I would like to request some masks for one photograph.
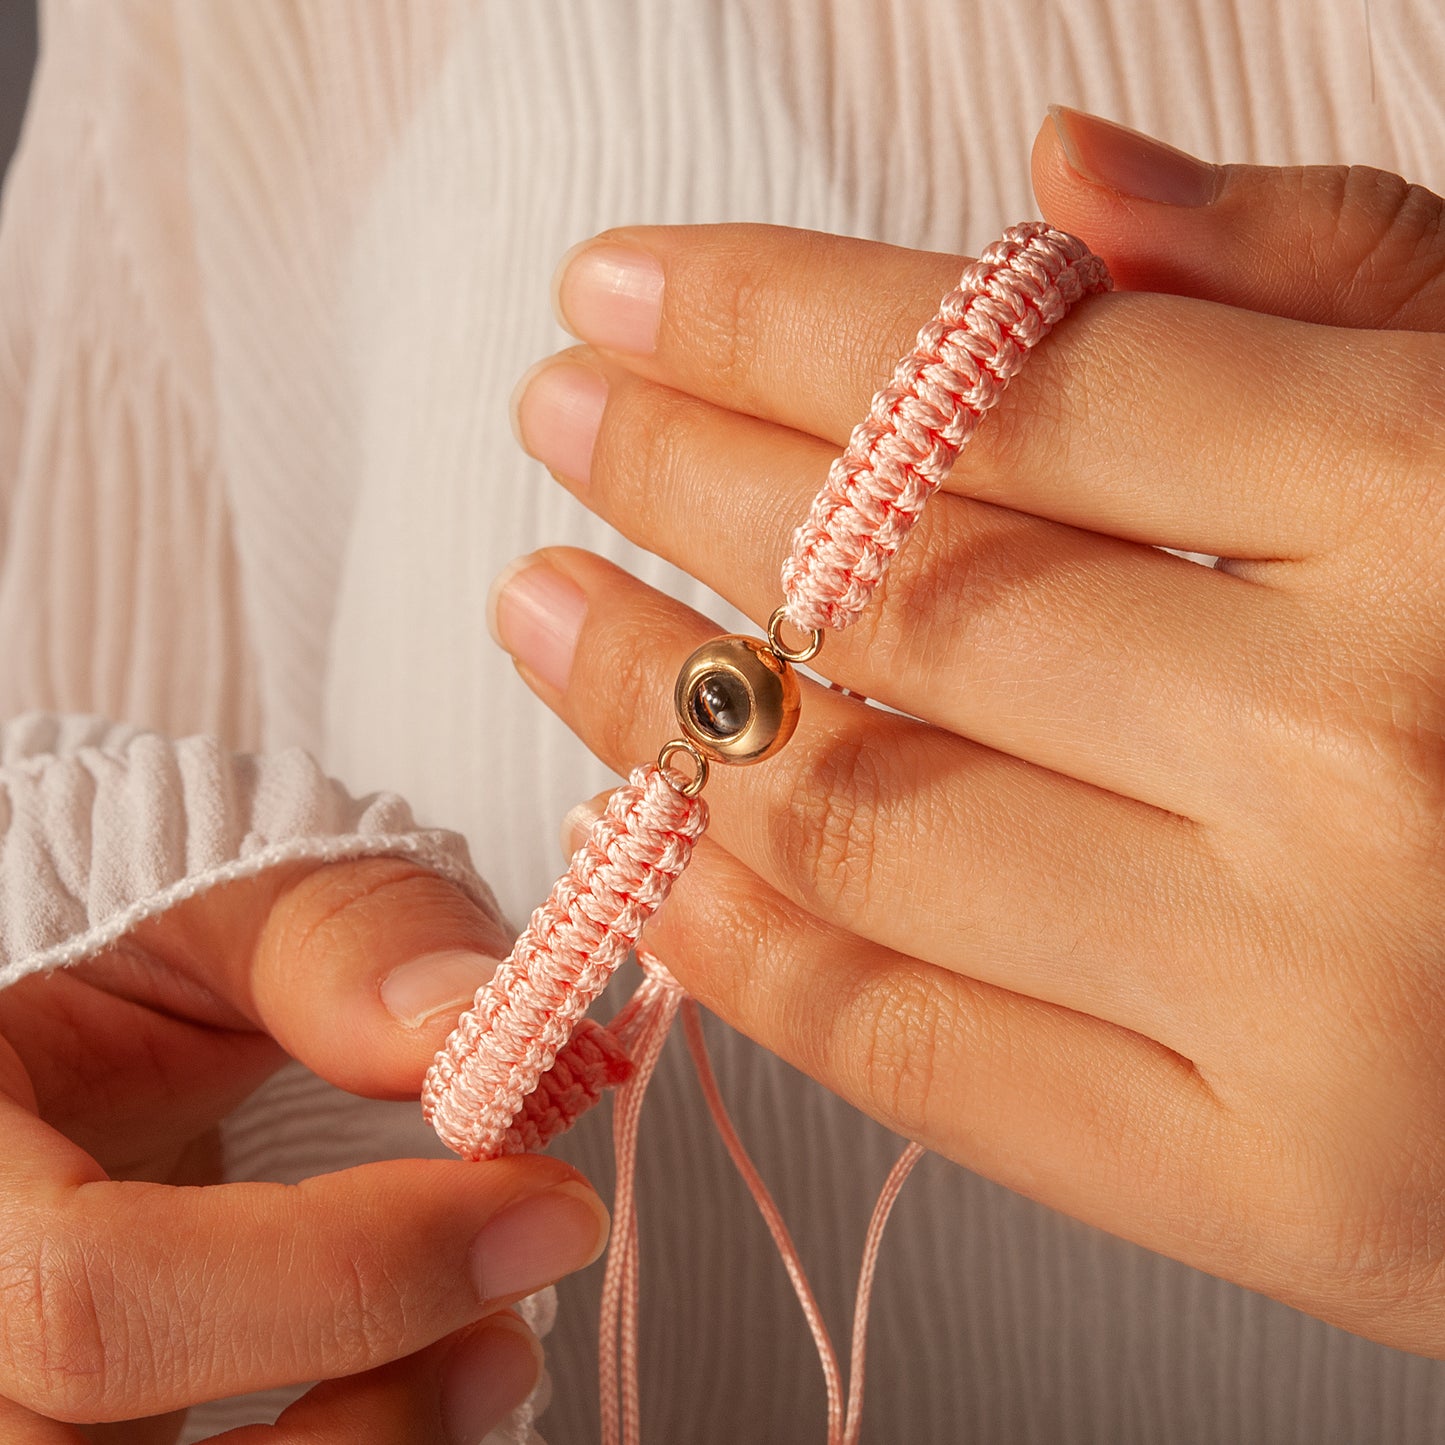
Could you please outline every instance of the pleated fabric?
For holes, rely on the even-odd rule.
[[[458,829],[511,917],[523,920],[561,866],[556,826],[570,805],[612,781],[518,681],[481,626],[486,586],[512,556],[547,542],[591,546],[731,626],[740,620],[702,588],[611,534],[519,454],[508,432],[506,397],[525,366],[563,341],[547,306],[549,272],[567,245],[610,224],[751,219],[865,235],[915,247],[971,252],[1031,213],[1027,151],[1048,101],[1094,109],[1211,157],[1271,162],[1364,160],[1445,190],[1445,9],[1415,0],[1015,0],[367,0],[49,0],[31,112],[0,224],[0,712],[81,711],[248,748],[307,747],[354,791],[397,790],[427,823]],[[1445,1367],[1378,1347],[1058,1216],[939,1160],[925,1161],[900,1202],[875,1296],[865,1440],[1006,1445],[1357,1445],[1445,1439]],[[650,1440],[791,1445],[817,1435],[824,1397],[809,1342],[765,1233],[710,1130],[680,1049],[668,1049],[643,1119],[643,1406]],[[714,1026],[710,1034],[726,1098],[789,1218],[834,1330],[843,1330],[868,1208],[900,1142],[748,1042]],[[230,1126],[227,1161],[236,1174],[287,1179],[380,1154],[435,1149],[412,1111],[348,1101],[291,1072],[264,1089]],[[556,1390],[541,1431],[555,1445],[596,1438],[595,1275],[565,1284],[549,1349]],[[561,1149],[607,1188],[606,1120],[591,1119]],[[196,1411],[188,1439],[278,1408],[277,1396]]]
[[[90,956],[152,917],[210,889],[288,863],[382,856],[404,856],[446,878],[487,912],[496,913],[495,899],[471,866],[464,840],[452,831],[417,828],[405,800],[388,792],[355,799],[298,747],[260,756],[232,752],[210,736],[177,739],[81,715],[25,714],[0,725],[0,987]]]

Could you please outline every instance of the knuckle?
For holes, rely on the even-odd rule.
[[[60,1420],[102,1419],[114,1382],[124,1379],[133,1393],[144,1361],[128,1358],[124,1340],[107,1335],[103,1321],[100,1277],[90,1253],[73,1241],[62,1241],[39,1224],[13,1241],[0,1256],[0,1390],[18,1403]]]
[[[676,618],[667,618],[660,605],[644,603],[595,626],[584,627],[573,678],[580,677],[579,704],[569,699],[575,723],[585,741],[610,765],[625,773],[637,764],[648,740],[655,738],[671,716],[672,678],[667,666],[673,652],[658,646],[656,641],[676,634]]]
[[[727,258],[710,276],[705,304],[689,308],[699,332],[700,352],[718,389],[741,400],[751,399],[760,383],[760,363],[770,324],[768,299],[773,289],[773,269],[764,256],[764,247]]]
[[[867,911],[872,870],[886,784],[883,761],[860,736],[845,734],[825,738],[806,754],[793,778],[789,793],[773,810],[768,826],[774,871],[800,903],[822,917],[846,926]]]
[[[1401,314],[1426,286],[1445,272],[1445,206],[1438,195],[1391,172],[1364,165],[1304,168],[1285,173],[1294,186],[1299,218],[1317,273],[1327,278],[1345,274],[1358,288],[1387,288],[1392,314]]]
[[[631,380],[614,382],[595,457],[591,486],[618,515],[628,534],[638,539],[670,536],[679,492],[691,492],[699,454],[696,438],[700,404],[684,394],[645,382]]]
[[[1420,185],[1407,182],[1398,175],[1364,166],[1353,166],[1346,172],[1345,191],[1347,207],[1357,207],[1367,217],[1357,269],[1365,284],[1398,286],[1403,276],[1407,290],[1393,298],[1397,315],[1412,300],[1419,287],[1445,270],[1445,252],[1441,252],[1442,210],[1440,198]]]
[[[865,612],[853,629],[870,655],[870,664],[889,677],[906,668],[902,675],[916,675],[920,638],[925,634],[917,625],[917,618],[948,618],[949,626],[928,629],[926,645],[931,653],[941,645],[952,651],[961,640],[953,627],[967,627],[977,616],[989,591],[986,567],[997,564],[997,551],[977,542],[958,523],[959,509],[951,508],[946,512],[926,512],[916,525],[907,552],[898,559],[880,585],[877,605]],[[969,603],[966,610],[960,607],[961,598]]]
[[[1046,537],[1033,536],[1021,546],[1023,522],[1019,515],[992,506],[971,504],[928,513],[920,519],[907,551],[884,578],[877,601],[853,627],[851,645],[867,653],[869,672],[882,677],[971,675],[979,659],[989,655],[1017,656],[1022,650],[1050,648],[1056,634],[1059,590],[1074,585],[1062,573],[1063,557]],[[935,619],[938,625],[921,630],[916,623],[920,616]]]
[[[1356,420],[1362,477],[1358,486],[1376,524],[1367,528],[1371,546],[1378,548],[1381,521],[1396,528],[1404,555],[1416,555],[1426,564],[1431,581],[1437,575],[1441,557],[1441,524],[1445,519],[1445,488],[1440,481],[1445,468],[1445,342],[1436,334],[1381,333],[1378,349],[1364,360],[1374,377],[1378,404],[1362,409]]]
[[[1438,1147],[1424,1152],[1428,1167],[1417,1157],[1403,1170],[1397,1160],[1344,1161],[1319,1168],[1323,1183],[1315,1185],[1313,1203],[1319,1237],[1313,1253],[1323,1264],[1325,1288],[1367,1302],[1369,1307],[1390,1314],[1439,1290],[1426,1282],[1445,1277],[1445,1205],[1441,1201],[1441,1173]],[[1353,1174],[1357,1165],[1370,1171],[1364,1177]],[[1325,1185],[1332,1191],[1322,1198]]]
[[[1291,1200],[1289,1218],[1297,1257],[1309,1264],[1300,1272],[1299,1286],[1334,1308],[1351,1310],[1357,1327],[1370,1320],[1375,1328],[1396,1332],[1426,1308],[1445,1308],[1445,1105],[1436,1086],[1445,1052],[1438,1030],[1442,1006],[1437,989],[1378,988],[1370,998],[1368,979],[1316,1032],[1315,1056],[1303,1065],[1314,1073],[1312,1086],[1299,1091],[1299,1100],[1264,1127],[1268,1188]]]
[[[910,1138],[927,1137],[941,1106],[937,1093],[948,1060],[960,1056],[961,1044],[957,1000],[949,995],[942,979],[929,978],[923,969],[862,974],[836,1014],[836,1027],[829,1044],[833,1059],[829,1072],[847,1080],[867,1109]]]
[[[703,1005],[767,1041],[781,1053],[795,1055],[802,1022],[788,1009],[786,980],[795,976],[802,951],[816,931],[816,924],[805,934],[797,908],[754,877],[729,877],[709,864],[707,857],[695,855],[693,865],[678,883],[666,907],[648,925],[648,941],[670,967],[675,959],[677,976]]]
[[[1016,493],[1017,479],[1044,464],[1065,473],[1086,458],[1116,414],[1133,409],[1143,380],[1152,374],[1156,345],[1178,345],[1172,331],[1160,338],[1168,323],[1158,316],[1157,298],[1147,293],[1113,292],[1099,295],[1070,313],[1068,324],[1057,328],[1031,355],[1027,366],[1014,378],[999,405],[992,410],[956,461],[954,486],[970,496],[1008,503]]]
[[[378,857],[324,865],[306,874],[282,894],[268,918],[263,940],[270,954],[294,966],[295,960],[312,960],[368,948],[390,912],[397,907],[416,908],[421,893],[431,893],[430,903],[447,905],[461,915],[469,905],[462,895],[413,860],[391,857]]]
[[[351,1247],[337,1263],[345,1288],[337,1293],[334,1320],[338,1373],[354,1373],[394,1359],[407,1352],[408,1290],[380,1254],[364,1247]]]

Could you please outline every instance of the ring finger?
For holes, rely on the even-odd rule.
[[[998,1182],[1149,1247],[1200,1262],[1194,1228],[1201,1191],[1214,1191],[1218,1157],[1235,1144],[1232,1120],[1191,1062],[1150,1038],[994,985],[955,976],[822,924],[772,891],[725,850],[704,837],[666,906],[649,923],[645,939],[690,994],[737,1028],[892,1129]]]

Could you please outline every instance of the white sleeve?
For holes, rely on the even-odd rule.
[[[498,913],[491,891],[475,872],[464,840],[456,832],[418,827],[405,801],[388,792],[355,799],[299,748],[267,756],[234,753],[210,736],[176,739],[92,717],[33,713],[0,723],[0,986],[91,955],[151,916],[218,884],[246,877],[283,862],[395,855],[412,857],[452,882],[488,911]]]

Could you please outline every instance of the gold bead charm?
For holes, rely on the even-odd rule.
[[[744,636],[730,635],[714,639],[698,648],[687,660],[678,677],[674,694],[675,710],[685,735],[708,760],[736,764],[757,762],[775,753],[788,741],[796,726],[801,702],[795,670],[765,642]]]

